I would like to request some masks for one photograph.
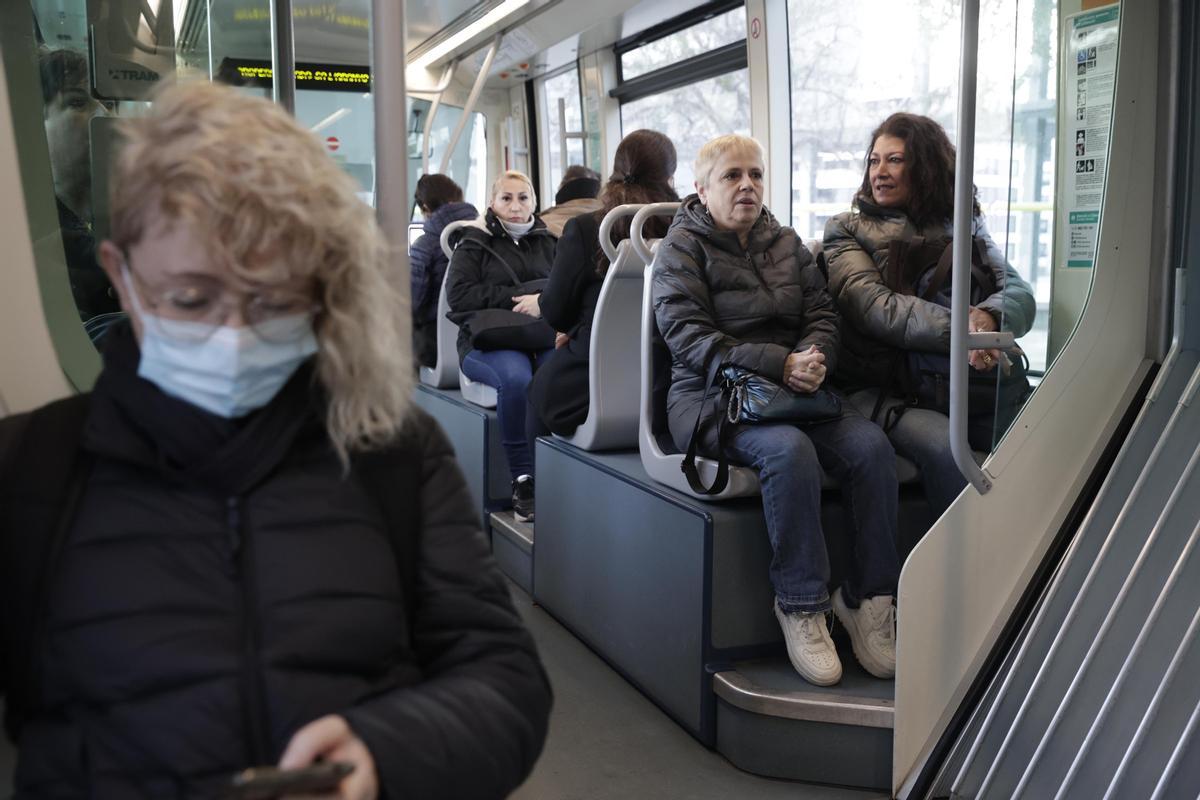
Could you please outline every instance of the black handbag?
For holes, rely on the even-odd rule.
[[[540,317],[534,317],[509,309],[486,308],[477,310],[447,313],[447,318],[465,331],[472,348],[483,351],[504,350],[539,351],[554,348],[556,333],[553,328]],[[538,279],[522,282],[516,273],[502,256],[484,243],[469,238],[459,246],[476,246],[490,253],[502,266],[512,280],[513,295],[540,294],[546,287],[549,279]]]
[[[725,351],[714,354],[709,366],[704,394],[686,454],[681,467],[693,492],[704,495],[718,494],[725,489],[728,479],[728,463],[725,447],[734,425],[771,423],[814,424],[835,420],[842,416],[841,397],[826,389],[818,389],[811,393],[799,393],[743,367],[724,364]],[[718,421],[718,469],[712,485],[706,487],[701,480],[695,463],[705,403],[719,375],[722,389],[722,406],[724,410]]]

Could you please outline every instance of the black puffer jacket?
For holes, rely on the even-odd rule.
[[[717,230],[707,210],[695,194],[685,199],[658,251],[653,272],[653,301],[657,325],[672,355],[672,382],[668,398],[668,424],[677,447],[687,447],[703,395],[706,372],[711,358],[720,349],[728,349],[727,360],[781,383],[787,356],[816,344],[826,355],[827,379],[835,371],[838,336],[837,316],[823,278],[813,258],[793,229],[781,226],[765,207],[750,233],[747,248],[742,247],[735,233]],[[718,400],[714,395],[704,411],[706,448],[711,452],[711,420],[720,412]]]
[[[485,215],[486,230],[467,226],[449,264],[446,282],[447,301],[452,312],[473,311],[488,308],[513,309],[512,297],[517,294],[505,262],[521,282],[548,278],[553,264],[556,241],[539,218],[534,216],[534,227],[519,240],[514,240],[505,230],[493,211],[489,208]],[[471,351],[471,345],[465,333],[460,330],[457,345],[460,361]]]
[[[345,478],[312,400],[310,371],[299,372],[267,407],[236,423],[207,415],[136,377],[136,347],[123,330],[124,354],[106,356],[106,369],[91,399],[83,444],[92,461],[91,474],[51,576],[39,646],[39,692],[20,734],[16,797],[217,798],[235,769],[276,762],[296,729],[325,714],[342,714],[373,754],[384,798],[499,798],[518,785],[531,768],[545,736],[550,697],[545,675],[491,556],[452,450],[437,424],[417,410],[395,456],[420,465],[410,530],[420,535],[416,590],[406,594],[379,501],[354,474]],[[7,582],[32,565],[4,563]],[[6,648],[14,648],[13,630],[4,630]]]
[[[835,215],[825,226],[823,249],[828,267],[830,291],[843,319],[840,383],[849,389],[881,386],[891,372],[897,350],[948,353],[950,344],[950,313],[947,308],[920,298],[891,291],[884,283],[882,271],[886,263],[889,241],[904,236],[922,236],[928,244],[951,242],[953,232],[951,223],[915,230],[904,213],[860,201],[858,210]],[[983,217],[975,217],[972,234],[986,242],[986,260],[999,290],[977,306],[991,313],[1001,324],[1003,329],[1022,337],[1032,326],[1037,306],[1030,286],[1013,269],[989,235]]]

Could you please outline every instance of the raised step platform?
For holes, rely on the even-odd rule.
[[[499,427],[495,410],[482,408],[466,401],[458,390],[441,390],[420,384],[414,393],[414,399],[418,406],[435,418],[445,431],[453,447],[469,487],[478,506],[486,529],[488,524],[487,516],[490,511],[507,508],[511,503],[511,478],[500,439]]]
[[[713,676],[713,688],[717,698],[717,750],[742,770],[772,777],[886,790],[890,788],[894,707],[894,681],[876,679],[858,666],[846,642],[838,642],[844,677],[836,687],[820,687],[807,683],[794,670],[785,657],[742,662]]]
[[[517,521],[512,510],[491,512],[489,520],[492,537],[492,550],[500,568],[508,577],[530,595],[533,591],[533,568],[534,526],[530,523]]]

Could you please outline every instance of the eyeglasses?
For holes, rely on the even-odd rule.
[[[282,343],[297,341],[305,336],[322,306],[314,300],[313,293],[287,288],[265,288],[249,293],[231,292],[219,279],[200,276],[188,276],[156,288],[149,287],[143,279],[134,274],[126,261],[123,269],[129,289],[140,312],[139,296],[151,312],[147,321],[160,327],[158,332],[171,338],[193,341],[206,340],[227,321],[234,308],[239,308],[242,321],[263,341]]]

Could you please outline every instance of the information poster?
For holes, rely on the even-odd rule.
[[[1060,228],[1060,262],[1068,268],[1093,268],[1098,241],[1100,213],[1109,159],[1109,140],[1117,62],[1119,7],[1115,5],[1067,17],[1064,29],[1062,110],[1059,168],[1063,190],[1060,217],[1065,223],[1065,230]]]

